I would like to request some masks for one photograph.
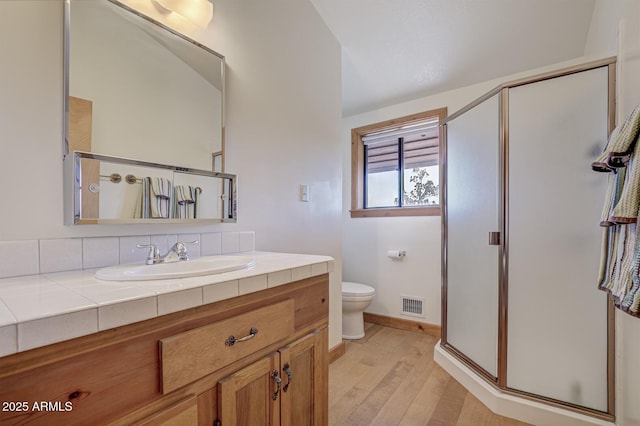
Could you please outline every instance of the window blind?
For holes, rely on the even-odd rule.
[[[434,119],[411,126],[374,133],[363,136],[362,140],[366,148],[367,173],[375,173],[394,170],[398,170],[399,160],[399,138],[403,139],[404,168],[409,169],[437,165],[439,158],[439,133],[438,118]]]

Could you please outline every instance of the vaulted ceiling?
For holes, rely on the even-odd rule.
[[[343,116],[348,116],[394,104],[539,67],[583,56],[594,6],[595,0],[311,0],[314,5],[342,46],[342,76]]]

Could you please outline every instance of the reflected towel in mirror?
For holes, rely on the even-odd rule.
[[[147,178],[150,180],[152,196],[150,198],[150,205],[152,218],[171,218],[171,199],[173,188],[171,180],[163,178],[155,177],[153,178]]]
[[[173,218],[172,204],[173,188],[171,180],[169,179],[157,177],[146,177],[142,179],[141,190],[134,217],[139,218]]]
[[[201,192],[201,188],[192,186],[181,185],[177,185],[174,187],[176,203],[176,217],[183,219],[193,219],[197,218],[197,206],[198,196]]]

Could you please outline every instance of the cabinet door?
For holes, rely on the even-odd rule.
[[[325,335],[324,331],[317,331],[285,347],[280,350],[282,385],[281,414],[281,425],[288,426],[323,425],[327,423],[326,411],[327,403],[326,399],[328,379],[325,352],[323,342]]]
[[[224,426],[231,425],[244,426],[278,425],[280,421],[280,382],[280,371],[279,353],[273,354],[254,363],[225,378],[218,383],[218,407],[220,423]]]
[[[198,422],[199,425],[213,425],[218,417],[217,404],[217,386],[202,393],[197,396]]]

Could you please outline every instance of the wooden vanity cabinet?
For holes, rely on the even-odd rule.
[[[324,332],[317,331],[301,339],[225,378],[218,383],[218,425],[259,426],[281,425],[286,426],[311,425],[327,425],[326,401],[327,389],[327,381],[325,377],[325,346],[321,343],[325,339]]]
[[[88,424],[139,425],[327,425],[328,371],[327,361],[328,339],[328,273],[254,293],[198,307],[68,341],[0,358],[0,401],[52,401],[63,407],[69,402],[72,409],[65,411],[0,412],[0,424],[84,425]],[[280,384],[273,378],[277,374]]]

